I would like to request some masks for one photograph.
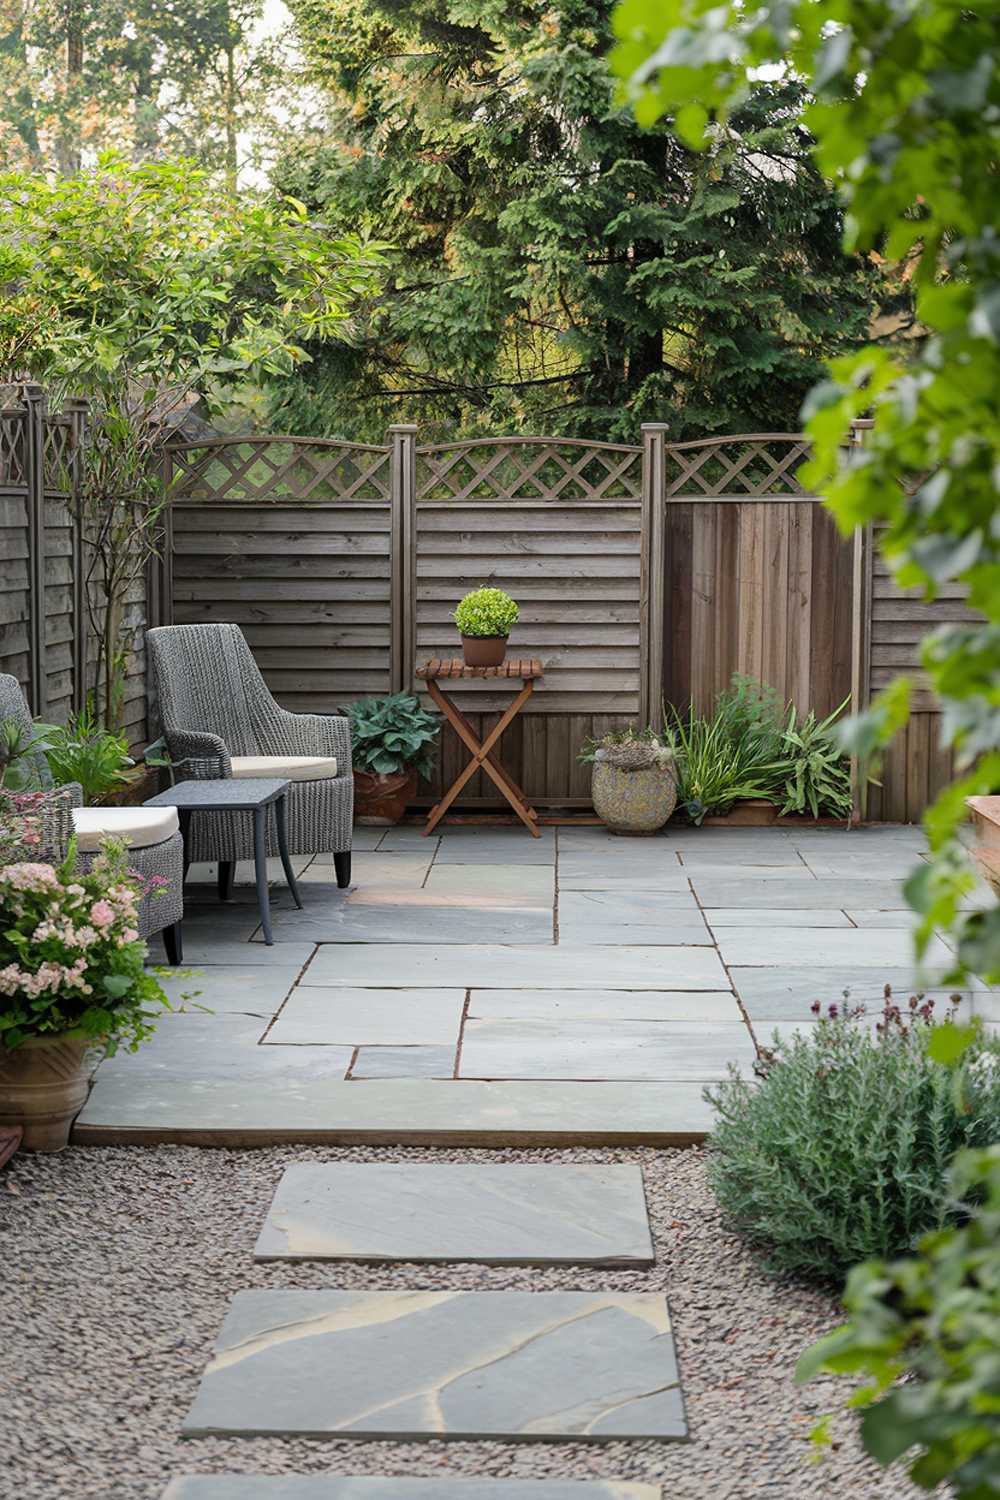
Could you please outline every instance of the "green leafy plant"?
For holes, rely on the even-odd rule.
[[[730,687],[718,696],[712,718],[704,718],[691,706],[685,715],[671,705],[665,711],[664,738],[674,752],[679,774],[679,801],[697,825],[709,813],[727,813],[737,800],[773,797],[782,766],[781,728],[776,693],[748,678],[735,674]]]
[[[58,869],[46,863],[20,863],[3,866],[0,878],[0,1045],[12,1051],[29,1038],[71,1033],[103,1044],[110,1055],[123,1043],[132,1051],[152,1033],[157,1013],[171,1004],[153,975],[145,970],[146,946],[138,937],[138,903],[150,886],[128,869],[125,845],[110,840],[86,872],[76,870],[74,849]]]
[[[788,717],[781,732],[781,744],[784,754],[779,791],[781,814],[810,812],[814,818],[824,814],[849,818],[853,809],[850,763],[831,730],[847,705],[849,697],[832,713],[820,722],[813,710],[800,720],[794,705],[789,705]]]
[[[664,746],[654,730],[649,726],[639,730],[629,726],[623,729],[610,731],[599,737],[589,737],[584,740],[578,753],[578,761],[584,764],[592,764],[599,752],[648,746],[652,750],[665,750],[671,759],[673,754]]]
[[[489,587],[481,587],[464,596],[453,614],[461,635],[471,637],[507,637],[519,616],[519,607],[513,598],[500,589]]]
[[[128,743],[124,732],[103,731],[98,725],[91,708],[87,707],[63,725],[42,725],[45,755],[56,784],[79,783],[87,804],[100,802],[116,787],[128,782],[128,771],[135,763],[128,753]]]
[[[0,785],[11,792],[31,789],[37,782],[27,757],[38,751],[44,751],[47,747],[46,733],[50,726],[34,724],[29,731],[20,723],[12,719],[0,723]]]
[[[767,0],[751,6],[716,0],[622,0],[613,17],[619,43],[611,62],[626,80],[641,124],[671,115],[679,138],[714,159],[760,73],[774,69],[802,80],[812,100],[803,118],[818,170],[838,186],[846,205],[845,249],[880,253],[916,291],[916,315],[925,336],[909,346],[908,359],[879,344],[834,361],[804,407],[814,458],[799,477],[824,496],[845,535],[873,523],[880,531],[880,548],[899,584],[932,599],[959,585],[980,618],[941,627],[922,643],[922,664],[943,708],[942,725],[960,774],[925,817],[933,858],[907,886],[908,899],[922,917],[916,936],[921,953],[941,927],[957,938],[956,977],[964,970],[1000,977],[1000,906],[963,910],[976,878],[958,836],[968,796],[1000,789],[1000,534],[995,524],[1000,463],[1000,267],[996,231],[996,117],[1000,104],[1000,43],[995,6],[965,6],[953,0],[916,0],[890,7],[846,0],[832,8],[806,0]],[[849,749],[866,756],[888,742],[908,720],[910,683],[902,677],[885,689],[851,731]],[[856,418],[874,420],[863,446],[846,452],[844,438]]]
[[[434,761],[434,749],[440,732],[441,720],[438,714],[423,707],[417,698],[402,692],[388,696],[359,699],[348,705],[345,711],[350,719],[354,768],[386,775],[414,767],[421,776],[430,775]]]
[[[866,1451],[883,1467],[906,1458],[910,1477],[924,1491],[945,1483],[959,1500],[995,1500],[1000,1491],[1000,1145],[958,1153],[950,1177],[950,1215],[965,1222],[925,1235],[912,1258],[865,1262],[850,1273],[844,1299],[850,1320],[803,1353],[795,1376],[801,1384],[822,1372],[866,1378],[848,1404],[861,1410],[861,1436]]]
[[[935,1035],[958,1036],[960,1029],[950,1020],[934,1025],[934,1002],[913,995],[907,1006],[896,1006],[889,992],[875,1029],[864,1023],[862,1008],[836,1003],[811,1026],[761,1052],[760,1078],[749,1082],[731,1068],[729,1079],[705,1094],[718,1112],[711,1138],[710,1180],[727,1221],[756,1248],[768,1270],[842,1283],[851,1267],[864,1258],[907,1253],[924,1232],[941,1227],[951,1215],[945,1190],[949,1162],[957,1149],[986,1145],[1000,1138],[1000,1041],[977,1032],[955,1075],[935,1057]]]

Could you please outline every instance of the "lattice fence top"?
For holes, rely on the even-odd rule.
[[[10,408],[0,412],[0,485],[14,488],[26,486],[27,481],[26,429],[23,409]]]
[[[344,501],[388,501],[390,492],[390,452],[388,448],[323,439],[270,436],[260,438],[212,439],[188,445],[171,444],[168,448],[173,467],[171,494],[176,499],[303,502]]]
[[[43,439],[42,447],[44,486],[46,491],[68,494],[72,487],[71,465],[73,454],[73,431],[69,419],[62,417],[46,417],[42,425]]]
[[[494,500],[604,502],[615,500],[639,501],[641,494],[641,447],[589,442],[583,440],[530,438],[487,439],[417,448],[417,500],[425,501],[461,502]]]
[[[756,498],[805,495],[809,493],[797,478],[797,470],[810,455],[810,446],[801,434],[750,434],[667,445],[667,495],[675,498],[680,496],[707,497],[734,495]]]

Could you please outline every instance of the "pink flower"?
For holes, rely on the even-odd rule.
[[[115,920],[116,914],[109,903],[104,900],[98,900],[92,907],[90,913],[90,921],[97,929],[105,929],[112,925]]]

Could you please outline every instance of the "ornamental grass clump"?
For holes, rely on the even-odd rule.
[[[865,1022],[862,1007],[832,1006],[813,1026],[761,1052],[760,1078],[752,1084],[732,1069],[728,1080],[705,1094],[718,1113],[711,1139],[710,1182],[726,1220],[752,1244],[768,1270],[839,1283],[858,1261],[907,1253],[922,1235],[945,1225],[951,1216],[946,1184],[950,1162],[956,1151],[1000,1141],[1000,1039],[990,1039],[979,1030],[954,1073],[933,1058],[931,1040],[936,1030],[933,1002],[914,995],[906,1006],[896,1006],[887,988],[884,1008],[874,1029]]]

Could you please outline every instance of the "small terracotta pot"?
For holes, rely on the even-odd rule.
[[[727,814],[706,816],[701,826],[767,826],[774,823],[778,816],[778,806],[764,799],[745,799],[737,802]]]
[[[87,1098],[89,1085],[88,1052],[94,1043],[88,1039],[64,1034],[30,1038],[12,1051],[0,1048],[0,1125],[23,1125],[22,1149],[43,1152],[59,1151],[67,1145],[71,1125]]]
[[[465,664],[471,667],[493,667],[501,665],[505,660],[507,644],[507,638],[503,636],[473,637],[462,635],[462,641]]]
[[[400,821],[408,804],[416,794],[418,779],[416,770],[411,768],[397,773],[383,774],[354,769],[354,795],[355,821],[364,826],[392,826]]]

